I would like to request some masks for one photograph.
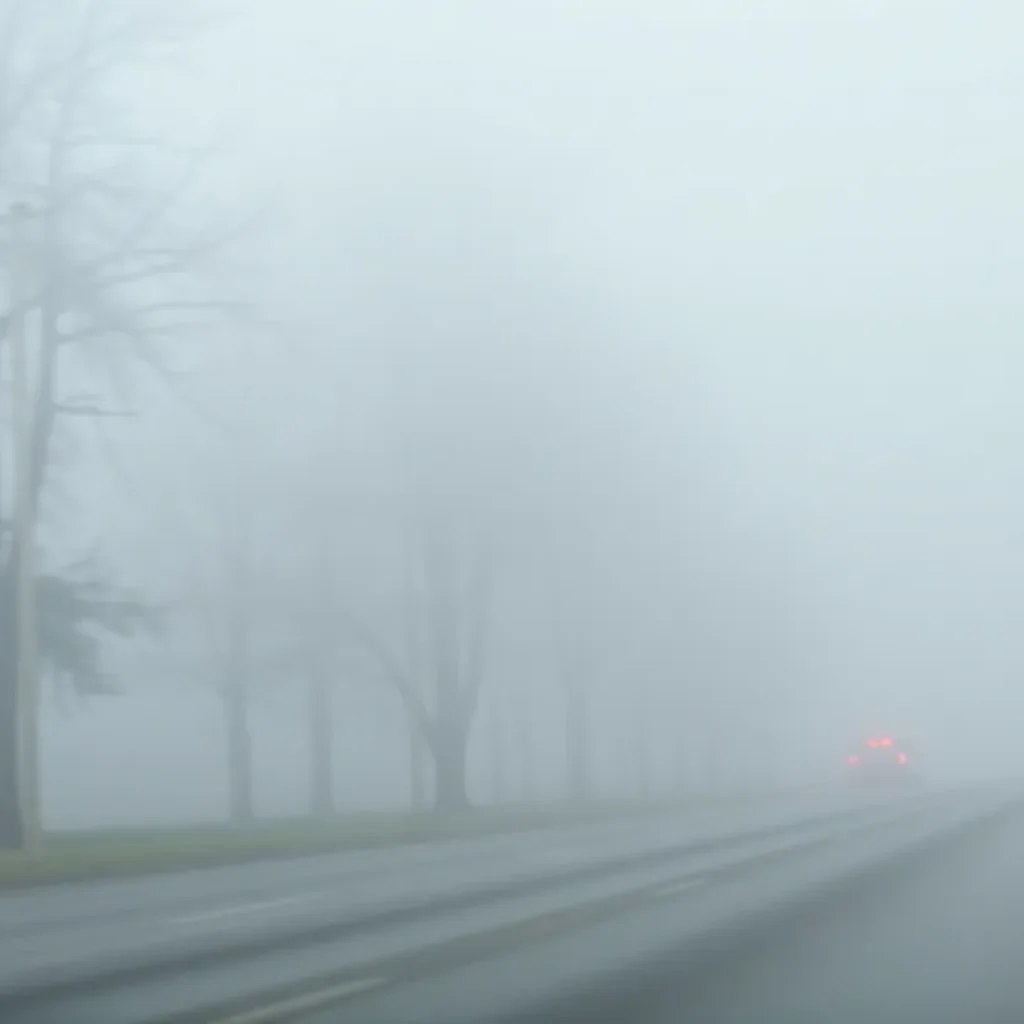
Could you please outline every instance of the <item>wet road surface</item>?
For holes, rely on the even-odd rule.
[[[506,908],[487,902],[445,918],[410,921],[328,942],[292,944],[221,967],[214,962],[111,989],[47,999],[17,1019],[18,1024],[398,1024],[852,1024],[856,1022],[1024,1022],[1024,805],[1016,788],[1011,793],[940,794],[911,806],[815,827],[794,845],[765,837],[747,845],[731,867],[728,852],[715,847],[619,878],[614,899],[604,877],[514,899]],[[205,988],[269,994],[198,1016],[183,1009]],[[281,978],[316,975],[286,998],[269,991],[275,970]],[[438,943],[446,929],[464,940]]]
[[[680,892],[597,929],[540,942],[516,954],[392,992],[364,994],[298,1017],[300,1024],[432,1024],[439,1012],[452,1020],[532,1024],[792,1024],[968,1024],[1024,1023],[1024,808],[1000,816],[839,886],[823,886],[816,896],[781,910],[695,954],[692,942],[675,957],[658,952],[657,962],[641,967],[614,990],[581,991],[578,1001],[561,1000],[513,1013],[500,1009],[500,988],[543,986],[546,965],[565,973],[586,950],[602,943],[629,951],[659,929],[666,936],[673,920],[697,919],[720,898],[713,885]],[[493,991],[493,1017],[486,1011]]]
[[[945,848],[916,859],[885,876],[817,906],[789,926],[761,936],[745,950],[724,960],[702,979],[689,978],[640,1000],[632,1009],[636,1016],[619,1016],[648,1024],[861,1024],[868,1021],[898,1024],[1024,1023],[1024,813],[1018,813]]]

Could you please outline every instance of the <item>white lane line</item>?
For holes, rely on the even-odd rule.
[[[661,887],[656,891],[656,895],[661,896],[672,896],[702,885],[706,883],[707,879],[702,877],[691,879],[686,879],[671,883]]]
[[[380,986],[386,981],[382,976],[354,980],[331,987],[314,991],[307,994],[267,1005],[217,1020],[213,1024],[271,1024],[303,1012],[319,1008]]]
[[[297,896],[276,900],[252,903],[217,909],[179,917],[174,919],[174,924],[191,924],[266,911],[306,901],[311,897],[305,896]]]

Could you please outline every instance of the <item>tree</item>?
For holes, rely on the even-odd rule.
[[[412,581],[413,592],[399,597],[421,610],[413,627],[418,635],[417,648],[423,652],[423,681],[411,674],[408,656],[403,658],[399,639],[382,637],[350,610],[340,610],[338,625],[344,635],[370,658],[379,676],[394,688],[430,754],[433,766],[435,809],[444,813],[468,808],[467,757],[469,740],[485,675],[485,658],[494,590],[492,553],[483,548],[474,550],[460,542],[452,522],[435,513],[422,522],[419,569]]]
[[[243,824],[255,817],[252,772],[252,743],[249,725],[250,696],[255,672],[253,599],[258,573],[253,561],[252,533],[243,517],[232,517],[220,542],[208,553],[217,575],[202,582],[190,603],[202,635],[202,660],[212,672],[212,686],[222,705],[225,730],[225,775],[227,782],[229,820]]]
[[[310,780],[310,809],[314,815],[327,816],[335,812],[334,772],[334,691],[339,665],[339,647],[333,615],[336,606],[337,568],[329,531],[312,526],[309,547],[311,559],[307,572],[307,583],[297,608],[293,610],[299,650],[295,667],[305,677]]]
[[[576,580],[576,594],[572,593],[557,554],[552,550],[549,560],[549,584],[552,636],[555,653],[555,670],[563,702],[564,738],[568,795],[573,801],[587,801],[593,796],[591,756],[591,691],[595,671],[592,661],[591,629],[585,628],[582,621],[584,614],[580,590],[581,579]]]
[[[282,572],[279,555],[290,561],[296,555],[271,503],[259,499],[270,489],[272,467],[233,444],[212,447],[207,441],[203,453],[183,450],[193,487],[175,486],[171,476],[169,494],[158,495],[162,509],[151,512],[166,545],[189,554],[180,561],[171,588],[173,596],[167,619],[178,631],[161,652],[162,661],[176,660],[173,685],[180,686],[183,678],[212,692],[219,704],[224,726],[224,768],[229,820],[243,824],[256,817],[250,720],[254,698],[267,689],[298,677],[307,665],[296,639],[295,609],[290,577]]]
[[[487,744],[490,757],[490,786],[492,803],[500,805],[508,801],[509,779],[507,755],[508,742],[507,731],[507,711],[499,688],[494,687],[491,692],[487,717],[488,725]]]
[[[463,565],[467,560],[464,549],[460,550],[452,524],[435,518],[428,525],[424,544],[424,576],[434,692],[434,711],[427,734],[435,765],[436,803],[441,810],[460,809],[468,804],[466,765],[469,737],[477,708],[480,689],[484,680],[487,637],[493,592],[491,553],[483,550],[475,553],[475,564]]]
[[[108,633],[125,637],[156,629],[162,620],[163,611],[127,590],[113,586],[101,576],[90,576],[88,564],[66,567],[62,575],[42,574],[37,581],[37,594],[40,613],[40,646],[45,666],[57,684],[67,683],[78,693],[85,695],[107,695],[118,692],[118,684],[104,672],[98,633]]]
[[[197,4],[167,0],[141,5],[112,0],[59,0],[43,5],[25,0],[5,0],[0,6],[0,186],[5,194],[26,199],[39,211],[36,253],[37,286],[26,301],[39,324],[30,474],[31,508],[52,515],[45,500],[59,435],[86,417],[100,424],[127,414],[128,364],[137,357],[166,377],[158,343],[210,323],[210,314],[226,312],[227,304],[200,299],[195,287],[200,266],[218,251],[226,236],[190,228],[184,203],[202,162],[201,154],[181,151],[141,130],[131,110],[115,102],[114,93],[141,63],[151,70],[180,55],[200,27]],[[16,578],[27,540],[9,526],[0,571],[0,848],[20,846],[26,837],[19,760],[20,735]],[[109,617],[97,613],[96,595],[103,587],[95,580],[91,597],[59,605],[83,617],[76,622],[59,617],[41,625],[40,639],[60,650],[82,652],[88,645],[58,631],[77,628],[87,621],[109,626]],[[23,310],[12,308],[0,328],[5,334]],[[111,406],[103,399],[112,386],[121,403]],[[79,390],[78,379],[94,381],[94,390]],[[55,605],[39,601],[42,615]]]
[[[417,586],[417,563],[415,547],[409,544],[408,536],[404,551],[403,589],[405,662],[410,685],[416,686],[415,693],[421,703],[423,699],[423,688],[425,673],[425,653],[419,626],[420,601]],[[408,742],[409,790],[411,810],[419,812],[428,806],[430,786],[428,777],[430,756],[421,723],[414,708],[405,708],[403,703],[405,726]]]

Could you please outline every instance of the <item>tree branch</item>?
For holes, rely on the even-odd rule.
[[[398,660],[381,640],[355,616],[348,612],[341,612],[342,627],[349,638],[362,648],[375,659],[386,680],[397,692],[415,718],[419,727],[425,736],[431,736],[433,728],[431,715],[417,692],[413,683]]]
[[[478,556],[473,578],[468,589],[468,606],[464,612],[467,623],[467,646],[465,663],[463,671],[463,699],[468,712],[475,708],[486,672],[486,654],[494,592],[493,560],[490,552],[481,552]]]
[[[137,147],[163,146],[163,141],[157,137],[149,137],[145,136],[133,137],[108,137],[97,135],[88,136],[83,135],[70,138],[62,143],[65,149],[85,148],[94,146],[103,147],[111,146],[116,148],[129,147]]]
[[[72,405],[65,403],[54,403],[54,410],[56,414],[70,416],[97,418],[133,418],[139,415],[136,411],[126,410],[111,410],[92,405]]]

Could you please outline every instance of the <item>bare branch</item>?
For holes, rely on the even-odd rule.
[[[114,275],[97,277],[97,284],[102,287],[119,286],[143,281],[159,276],[184,273],[196,265],[205,257],[224,250],[246,236],[254,227],[257,218],[250,217],[222,233],[177,249],[171,248],[135,249],[125,254],[123,259],[140,261],[146,259],[163,260],[159,263]]]
[[[132,252],[182,199],[194,183],[207,158],[213,153],[214,147],[195,154],[177,180],[144,210],[108,251],[93,263],[93,270],[100,269]]]
[[[164,145],[164,141],[156,137],[141,136],[137,137],[110,137],[98,135],[82,135],[64,140],[61,144],[65,149],[72,149],[92,147],[112,147],[116,148],[149,147],[160,147]]]
[[[54,403],[54,411],[58,414],[69,416],[113,418],[131,418],[139,416],[136,411],[124,410],[108,410],[95,405],[85,405],[62,403]]]
[[[478,556],[473,578],[468,589],[468,605],[464,613],[467,624],[467,644],[466,657],[463,673],[463,693],[467,709],[474,709],[486,672],[486,653],[494,591],[493,561],[490,552],[481,552]]]
[[[139,315],[168,312],[207,312],[238,313],[252,310],[252,304],[247,302],[233,301],[165,301],[152,303],[135,307],[134,312]]]
[[[338,610],[337,617],[340,621],[342,630],[346,636],[374,658],[384,678],[397,692],[415,718],[424,735],[430,736],[433,728],[431,717],[414,684],[399,661],[392,653],[386,644],[348,610]]]

